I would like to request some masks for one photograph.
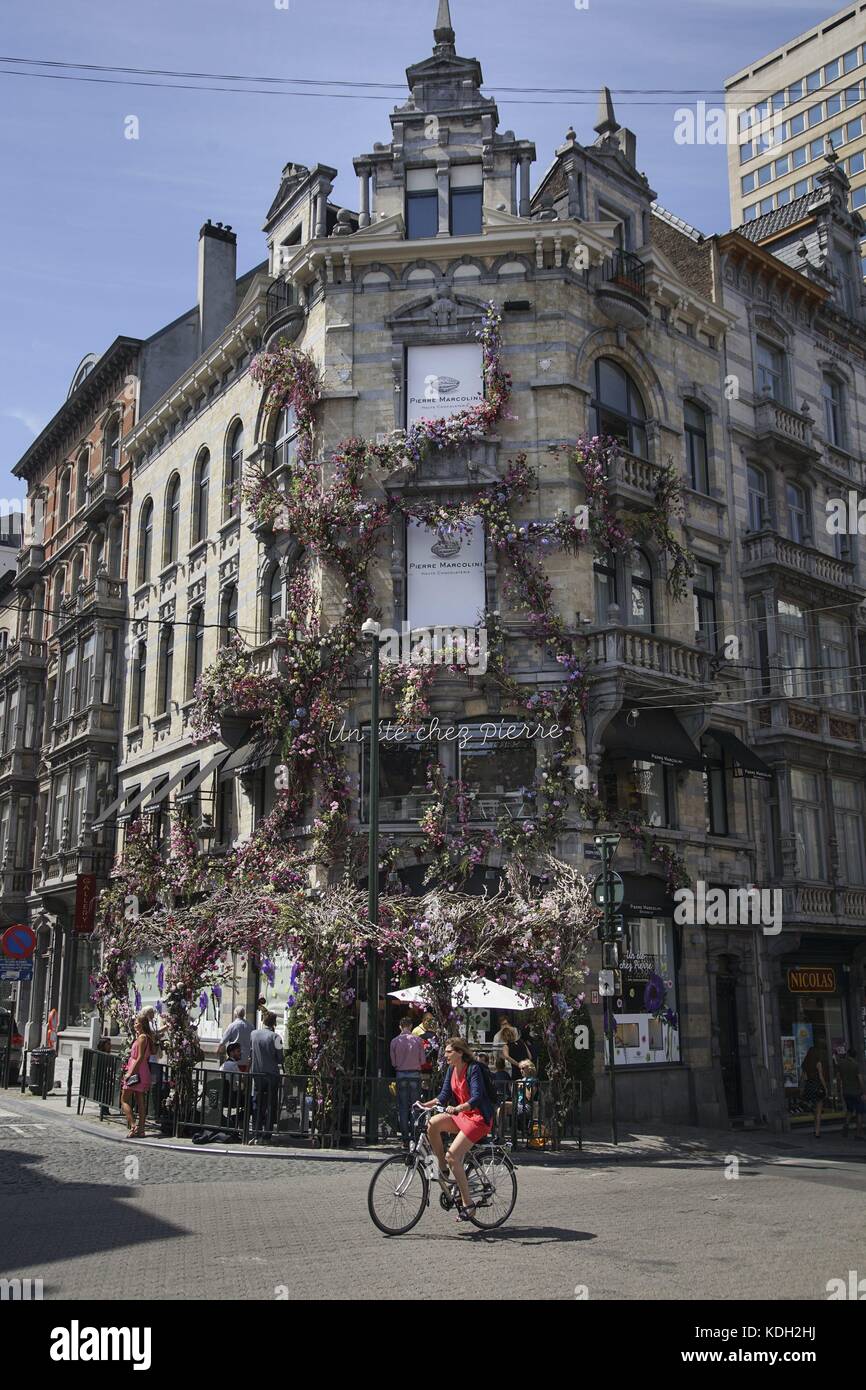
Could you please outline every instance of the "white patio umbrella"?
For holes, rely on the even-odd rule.
[[[456,983],[456,994],[461,1008],[524,1011],[537,1007],[531,998],[508,987],[485,978],[475,979],[463,978]],[[389,997],[408,1003],[424,1004],[429,1002],[429,987],[418,985],[406,989],[389,992]]]

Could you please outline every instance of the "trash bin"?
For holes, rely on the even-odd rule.
[[[30,1054],[29,1077],[29,1088],[32,1094],[39,1095],[53,1090],[56,1053],[54,1049],[44,1047],[32,1050]]]

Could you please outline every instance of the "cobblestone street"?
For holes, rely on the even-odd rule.
[[[863,1266],[862,1217],[866,1170],[861,1152],[830,1134],[820,1154],[797,1148],[742,1160],[737,1180],[725,1178],[725,1163],[700,1157],[614,1164],[587,1153],[566,1166],[539,1158],[520,1166],[518,1204],[510,1223],[496,1234],[466,1233],[434,1203],[409,1237],[388,1240],[373,1227],[366,1210],[367,1186],[378,1156],[270,1155],[163,1150],[92,1135],[54,1110],[0,1096],[0,1275],[44,1279],[44,1298],[293,1299],[378,1299],[411,1289],[420,1297],[450,1297],[455,1280],[479,1297],[515,1297],[514,1267],[528,1296],[551,1299],[827,1299],[826,1282]]]

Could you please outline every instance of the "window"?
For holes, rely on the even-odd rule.
[[[103,661],[101,687],[101,702],[106,705],[113,705],[115,697],[115,662],[118,637],[116,631],[108,629],[104,632],[103,647]]]
[[[860,151],[850,157],[848,161],[848,174],[852,175],[863,172],[866,167],[866,152]]]
[[[753,156],[753,145],[749,142],[740,144],[739,149],[739,155],[740,163],[745,162]]]
[[[772,167],[770,164],[766,164],[758,170],[758,183],[759,187],[765,186],[772,180]]]
[[[821,84],[821,73],[819,68],[806,76],[806,90],[807,94],[811,94],[820,88]]]
[[[824,83],[827,84],[835,80],[840,76],[841,68],[840,60],[836,59],[824,65]]]
[[[32,807],[32,797],[19,797],[18,814],[14,867],[19,870],[29,868],[32,863],[31,840],[32,829],[31,825]]]
[[[627,780],[628,810],[638,812],[645,826],[666,827],[670,826],[670,803],[668,770],[662,764],[652,761],[635,760],[632,764]]]
[[[233,844],[235,836],[235,814],[234,781],[230,776],[219,782],[217,804],[216,829],[216,840],[219,845],[229,847]]]
[[[295,411],[290,407],[284,406],[278,414],[275,434],[273,466],[274,470],[284,466],[293,466],[297,459],[297,443],[298,429]]]
[[[142,507],[139,518],[138,553],[138,564],[137,579],[138,585],[142,585],[150,580],[152,559],[153,521],[153,504],[151,499],[147,499]]]
[[[172,623],[164,623],[161,629],[159,641],[158,668],[157,714],[164,714],[169,711],[172,691],[174,644],[174,632]]]
[[[858,49],[854,48],[843,55],[843,63],[844,73],[846,74],[858,67],[860,62]]]
[[[220,599],[220,616],[221,644],[224,645],[228,641],[230,633],[237,632],[238,606],[238,597],[236,585],[229,585],[222,592]]]
[[[801,112],[791,118],[790,123],[791,135],[793,136],[801,134],[806,130],[806,112]]]
[[[175,474],[170,481],[167,489],[163,555],[163,564],[167,566],[176,562],[178,557],[180,517],[180,503],[181,481],[179,475]]]
[[[242,423],[237,421],[228,438],[226,457],[224,498],[223,503],[223,519],[228,520],[238,515],[239,507],[244,441],[244,432]]]
[[[699,407],[687,401],[684,406],[684,419],[687,465],[690,484],[693,489],[704,494],[709,494],[707,434],[707,421],[705,412]]]
[[[617,584],[615,558],[612,552],[605,552],[603,556],[595,560],[594,567],[595,616],[597,626],[608,626],[610,606],[617,603]]]
[[[465,725],[460,727],[460,739],[458,743],[458,776],[471,790],[475,791],[478,798],[507,796],[519,797],[522,790],[533,786],[536,772],[536,751],[532,742],[506,738],[492,739],[483,737],[485,732],[482,725]],[[496,818],[495,808],[491,806],[492,819]],[[479,810],[483,817],[485,809],[482,805]],[[503,731],[510,727],[505,723]]]
[[[88,476],[88,464],[89,456],[86,450],[79,457],[76,469],[76,510],[85,505],[86,499]]]
[[[142,723],[144,714],[146,690],[147,648],[146,642],[138,641],[135,651],[132,680],[131,721],[132,727],[139,727]]]
[[[114,417],[107,428],[103,440],[103,467],[116,470],[119,466],[120,456],[120,421],[118,417]]]
[[[807,151],[805,145],[795,149],[792,153],[792,164],[794,169],[802,167],[808,162]]]
[[[31,685],[28,690],[25,712],[24,741],[24,748],[31,749],[35,747],[38,732],[39,710],[39,687]]]
[[[83,824],[85,805],[87,772],[85,764],[81,764],[75,768],[72,777],[72,788],[70,810],[69,847],[73,848],[77,847]]]
[[[842,410],[841,388],[837,379],[824,374],[822,388],[822,394],[824,409],[826,438],[828,443],[837,447],[843,447]]]
[[[417,798],[426,791],[427,769],[431,756],[429,745],[421,743],[414,738],[399,742],[394,738],[380,737],[379,752],[379,812],[381,820],[395,822],[415,820],[420,813]],[[370,729],[363,730],[361,757],[361,791],[360,818],[363,823],[369,821],[370,758]]]
[[[83,551],[79,551],[74,557],[72,567],[71,589],[72,595],[77,595],[78,591],[83,579],[84,559]]]
[[[845,99],[846,107],[856,106],[860,99],[860,87],[859,83],[847,88],[845,92]]]
[[[770,102],[771,109],[774,113],[785,108],[786,100],[784,90],[780,90],[772,95]]]
[[[842,109],[842,95],[841,92],[833,95],[828,98],[826,104],[826,114],[828,118],[839,115]]]
[[[847,123],[846,128],[846,139],[850,141],[863,135],[863,121],[861,116]]]
[[[614,437],[626,449],[642,458],[647,458],[646,411],[640,393],[629,376],[619,364],[609,359],[601,358],[595,362],[595,396],[591,403],[591,433]]]
[[[696,636],[700,635],[704,638],[707,648],[714,652],[718,646],[718,639],[716,605],[716,579],[714,567],[705,563],[698,563],[693,585],[693,592]]]
[[[842,127],[837,127],[829,132],[825,137],[834,150],[840,147],[844,140],[844,133]]]
[[[707,834],[718,835],[725,835],[729,834],[728,815],[727,774],[722,751],[714,738],[707,736],[702,741],[702,750],[704,754],[706,766],[702,775],[704,787],[705,805],[705,829]]]
[[[197,544],[207,538],[209,527],[209,503],[210,457],[208,451],[204,450],[199,457],[195,473],[194,493],[193,544]]]
[[[779,683],[782,694],[790,697],[801,698],[807,697],[809,693],[806,614],[797,604],[780,597],[777,602],[779,633]]]
[[[205,629],[204,610],[203,605],[198,605],[190,616],[190,625],[188,629],[189,648],[187,682],[187,697],[191,698],[195,695],[196,684],[201,676],[203,669]]]
[[[797,182],[794,187],[794,195],[798,198],[805,195],[809,190],[809,179],[804,179]]]
[[[637,550],[633,554],[631,566],[631,602],[630,625],[652,632],[654,623],[652,577],[650,562],[643,551]]]
[[[483,188],[482,167],[478,165],[457,165],[452,167],[450,174],[450,230],[452,235],[476,235],[481,233],[483,221]]]
[[[786,501],[788,536],[793,541],[799,544],[806,544],[809,531],[807,515],[807,503],[804,491],[800,486],[788,482],[786,486]]]
[[[757,385],[758,393],[768,395],[777,402],[784,403],[784,357],[780,349],[767,341],[759,338],[756,345]]]
[[[51,820],[50,844],[52,852],[56,852],[60,849],[67,810],[69,779],[69,772],[62,772],[54,784],[54,795]]]
[[[790,168],[788,154],[776,160],[774,167],[774,176],[778,178],[788,174]]]
[[[824,151],[824,141],[823,137],[818,137],[810,142],[809,147],[810,159],[814,160],[818,160],[822,158]]]
[[[774,197],[771,195],[766,198],[762,199],[760,205],[760,210],[762,215],[770,213],[774,208]]]
[[[676,958],[673,925],[668,919],[643,917],[627,919],[629,948],[621,958],[622,982],[622,1008],[616,1006],[614,1043],[616,1067],[677,1062],[680,1058],[680,1036],[678,1019]]]
[[[788,189],[779,190],[776,196],[777,206],[780,207],[784,206],[791,200],[791,191],[789,187]]]
[[[406,239],[422,239],[436,237],[439,230],[439,210],[437,176],[435,167],[407,170],[406,217]]]
[[[800,79],[788,86],[788,102],[791,104],[803,98],[804,93],[804,81]]]
[[[821,694],[826,698],[822,702],[832,707],[845,710],[852,708],[852,697],[849,691],[851,685],[848,631],[846,624],[841,620],[826,614],[819,614],[819,647],[822,675]]]
[[[860,791],[857,783],[846,779],[832,778],[832,796],[839,861],[839,874],[842,881],[847,884],[860,885],[866,882],[864,869],[863,819]]]
[[[808,880],[819,880],[825,878],[824,839],[822,824],[822,804],[820,778],[818,774],[800,769],[791,769],[791,788],[793,803],[793,818],[797,857],[797,872],[799,877]]]
[[[62,656],[60,695],[60,719],[64,720],[71,715],[73,707],[73,691],[75,675],[76,657],[76,651],[75,647],[68,647]]]
[[[90,702],[93,692],[93,684],[95,664],[95,635],[91,633],[85,640],[82,646],[79,670],[77,700],[79,709],[84,709]]]
[[[754,171],[741,178],[741,191],[744,196],[750,194],[755,191],[756,181],[756,177]]]
[[[743,210],[743,217],[745,223],[755,219],[757,215],[757,208],[755,204],[747,205]]]
[[[748,516],[749,530],[758,531],[771,524],[769,501],[769,488],[767,476],[762,469],[750,465],[747,470],[748,500]]]
[[[59,524],[62,526],[68,520],[70,512],[70,502],[72,478],[72,472],[71,468],[65,468],[61,479],[59,507]]]
[[[278,566],[275,566],[271,574],[266,603],[266,640],[272,638],[277,635],[278,623],[282,619],[283,609],[283,584],[282,575]]]
[[[0,735],[2,735],[2,749],[7,752],[17,741],[18,706],[19,702],[19,691],[17,685],[10,692],[4,725],[0,729]],[[0,856],[0,864],[2,864],[2,856]]]

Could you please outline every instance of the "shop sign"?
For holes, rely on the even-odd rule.
[[[76,882],[74,929],[76,933],[92,933],[95,923],[96,899],[96,876],[92,874],[78,874]]]
[[[787,973],[788,991],[792,993],[805,994],[831,994],[837,992],[835,968],[826,966],[798,967],[789,968]]]
[[[483,397],[482,348],[475,344],[409,347],[407,354],[407,428],[418,420],[448,418],[481,403]]]
[[[407,524],[407,617],[411,631],[444,626],[474,628],[485,608],[485,565],[483,525],[478,519],[468,534],[461,529],[437,530],[411,520]]]

